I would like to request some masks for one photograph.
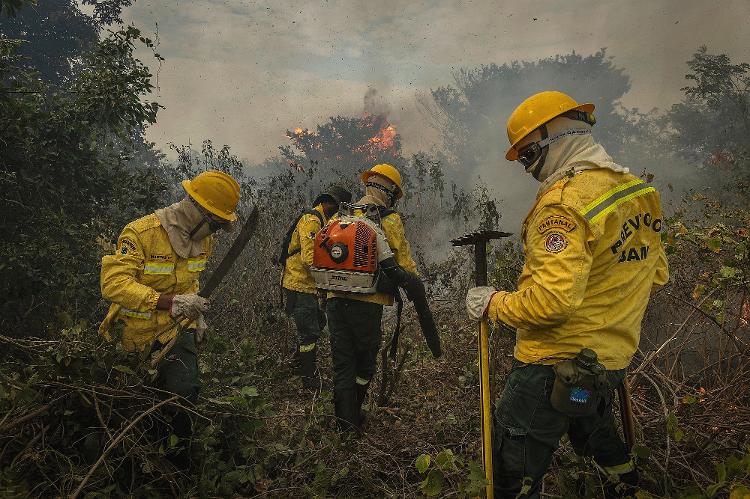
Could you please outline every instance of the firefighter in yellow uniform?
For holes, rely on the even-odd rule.
[[[122,326],[120,340],[125,350],[133,352],[158,351],[176,335],[175,318],[188,324],[188,329],[181,334],[176,345],[159,364],[156,387],[182,396],[192,402],[196,401],[199,387],[196,342],[206,329],[203,314],[208,309],[208,301],[196,294],[199,288],[199,278],[213,249],[213,233],[221,229],[228,229],[237,218],[235,211],[239,200],[240,187],[232,177],[220,171],[208,171],[182,183],[187,195],[183,200],[129,223],[120,234],[115,253],[102,258],[101,279],[102,296],[112,303],[99,331],[107,340],[112,340],[112,332],[116,323]],[[191,435],[191,423],[187,412],[178,412],[173,419],[174,432],[181,438]]]
[[[346,431],[361,429],[362,418],[361,409],[376,367],[376,357],[380,346],[382,334],[381,325],[383,306],[394,304],[395,286],[390,292],[386,291],[369,294],[329,292],[326,306],[332,351],[335,413],[342,429]],[[390,164],[378,164],[362,174],[361,179],[365,186],[365,195],[355,204],[360,205],[370,204],[379,206],[381,227],[393,256],[392,260],[402,271],[411,275],[416,275],[416,267],[400,215],[392,209],[396,201],[403,196],[400,172]]]
[[[295,373],[301,377],[303,388],[316,390],[320,387],[320,379],[317,373],[317,344],[322,330],[325,326],[325,314],[319,307],[316,286],[309,269],[313,262],[313,247],[316,234],[337,211],[340,203],[351,201],[351,193],[340,186],[332,185],[317,196],[313,203],[314,208],[301,214],[283,242],[280,262],[284,267],[282,282],[286,313],[294,319],[297,335],[297,347],[295,353]]]
[[[612,405],[614,390],[622,381],[639,342],[641,323],[652,290],[668,282],[668,268],[660,236],[664,225],[659,195],[654,187],[618,165],[591,136],[594,105],[580,104],[561,92],[547,91],[529,97],[510,115],[507,128],[510,146],[505,158],[519,161],[541,184],[535,203],[522,225],[525,260],[517,291],[498,291],[490,287],[471,288],[466,299],[469,316],[501,321],[517,330],[514,361],[495,414],[494,485],[495,497],[539,497],[539,486],[561,437],[567,433],[577,455],[593,458],[609,475],[605,491],[606,497],[620,497],[633,493],[639,479],[628,449],[615,429]],[[585,349],[593,350],[607,379],[598,389],[570,391],[570,399],[551,395],[556,382],[567,387],[555,376]],[[581,416],[575,404],[590,404],[594,413]]]

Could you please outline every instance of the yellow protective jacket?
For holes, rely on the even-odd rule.
[[[412,257],[411,253],[410,244],[406,237],[402,219],[398,213],[393,212],[381,218],[381,226],[384,234],[394,255],[397,264],[407,271],[416,274],[417,272],[416,264]],[[364,294],[359,293],[329,292],[328,297],[338,297],[380,304],[381,305],[393,305],[394,299],[392,295],[386,293]]]
[[[572,177],[560,180],[539,196],[523,225],[525,263],[516,292],[500,291],[493,296],[487,311],[488,318],[501,321],[518,329],[514,356],[524,363],[554,364],[560,360],[573,357],[584,347],[593,349],[607,369],[619,369],[627,367],[638,346],[642,319],[652,289],[668,282],[668,268],[659,233],[663,225],[659,194],[652,186],[631,175],[602,168],[582,171]]]
[[[288,249],[290,255],[287,259],[283,273],[282,286],[286,289],[299,292],[312,294],[316,293],[315,283],[309,270],[313,263],[314,245],[315,236],[322,226],[318,217],[307,212],[300,218],[292,235]],[[327,221],[321,203],[313,209],[321,214],[324,223]]]
[[[171,320],[168,311],[156,310],[156,303],[161,293],[181,294],[198,292],[199,286],[198,280],[213,249],[213,236],[204,239],[204,252],[193,258],[186,259],[178,256],[173,250],[167,234],[156,215],[152,213],[128,224],[120,234],[115,254],[103,256],[100,281],[102,296],[112,303],[106,316],[98,330],[106,339],[111,339],[110,331],[114,321],[121,321],[124,325],[122,340],[123,347],[129,351],[143,351],[157,337],[162,344],[174,338],[176,327],[169,327]]]

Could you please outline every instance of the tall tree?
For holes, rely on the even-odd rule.
[[[160,155],[142,141],[142,131],[156,120],[158,104],[144,100],[152,89],[151,75],[143,63],[134,57],[133,51],[140,38],[139,30],[129,26],[96,43],[58,88],[30,74],[26,61],[12,51],[27,42],[0,38],[0,127],[3,131],[0,150],[0,229],[5,236],[0,244],[0,252],[4,257],[0,269],[0,323],[5,330],[20,334],[38,334],[45,328],[90,315],[98,299],[98,262],[102,251],[110,251],[106,243],[126,222],[151,210],[159,203],[164,186],[159,170]],[[134,157],[146,162],[135,165]]]
[[[44,81],[55,84],[60,84],[70,77],[73,63],[98,40],[98,31],[93,19],[81,12],[75,0],[47,0],[34,4],[28,4],[20,8],[14,17],[0,17],[0,31],[7,37],[24,41],[17,50],[17,54],[24,58],[23,66],[35,70]]]
[[[447,151],[464,167],[475,168],[483,162],[498,160],[505,145],[505,122],[512,110],[526,97],[544,90],[561,90],[581,101],[593,102],[596,106],[596,114],[602,124],[598,128],[598,138],[616,154],[623,142],[617,133],[624,120],[617,112],[619,100],[630,88],[629,78],[622,68],[617,68],[603,49],[587,57],[574,53],[532,61],[515,61],[501,65],[489,64],[470,69],[463,68],[453,72],[454,84],[432,90],[430,98],[422,103],[425,112],[442,136]]]
[[[682,101],[671,108],[667,116],[671,130],[672,144],[680,155],[692,162],[702,165],[709,177],[716,179],[721,183],[739,178],[747,187],[747,181],[750,176],[750,106],[750,63],[735,63],[725,54],[710,54],[706,46],[701,46],[688,63],[690,71],[685,77],[691,84],[681,89],[686,94]]]
[[[70,77],[75,64],[80,62],[85,52],[91,49],[99,39],[99,34],[102,28],[113,23],[121,21],[120,14],[123,7],[131,4],[133,0],[84,0],[80,3],[93,6],[93,14],[89,16],[80,10],[78,0],[44,0],[40,2],[25,0],[3,0],[0,9],[10,15],[4,16],[0,15],[0,33],[9,38],[23,41],[16,52],[23,60],[23,66],[36,72],[41,79],[48,83],[59,85]]]
[[[292,145],[280,146],[280,152],[291,168],[316,180],[310,188],[319,189],[324,183],[341,182],[352,189],[358,185],[358,173],[378,163],[389,163],[399,167],[406,163],[401,153],[401,140],[394,127],[389,123],[384,115],[367,115],[363,117],[348,117],[340,116],[332,117],[326,122],[317,126],[315,130],[304,129],[286,130]]]

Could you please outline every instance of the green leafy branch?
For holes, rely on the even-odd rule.
[[[480,464],[473,460],[465,461],[454,455],[450,449],[443,449],[433,457],[431,454],[420,454],[415,461],[415,468],[424,478],[420,483],[420,489],[425,496],[432,497],[440,494],[449,476],[459,475],[463,478],[458,487],[459,492],[462,497],[474,497],[482,495],[487,484],[483,469]]]

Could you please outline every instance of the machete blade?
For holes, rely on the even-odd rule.
[[[208,298],[219,285],[226,275],[247,244],[254,231],[258,221],[258,208],[256,204],[239,233],[224,257],[205,284],[198,293],[201,297]]]

